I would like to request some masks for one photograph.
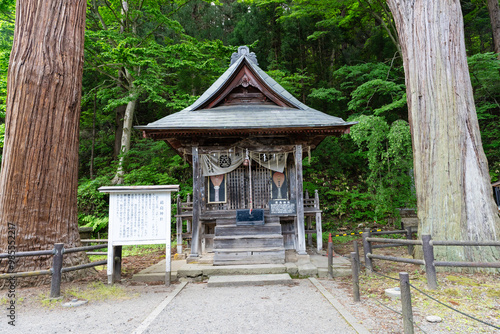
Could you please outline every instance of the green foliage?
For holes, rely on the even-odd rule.
[[[89,179],[80,179],[78,190],[78,220],[80,226],[92,227],[95,232],[99,231],[107,227],[108,219],[108,196],[105,194],[98,191],[99,187],[110,185],[110,178],[102,176],[93,180]]]
[[[487,53],[478,53],[468,58],[469,67],[474,94],[478,119],[481,130],[481,134],[484,150],[489,162],[492,181],[498,181],[500,165],[500,128],[497,123],[500,118],[500,106],[498,101],[500,101],[500,61],[495,53],[489,52]]]
[[[415,200],[413,192],[412,169],[413,163],[412,159],[411,140],[409,125],[406,121],[400,120],[393,122],[390,126],[381,116],[360,116],[352,120],[360,123],[351,129],[351,136],[365,156],[368,162],[369,173],[366,181],[374,202],[374,212],[376,218],[397,217],[397,207],[414,207]]]
[[[180,185],[180,192],[176,193],[183,198],[189,193],[192,193],[192,187],[191,183],[192,173],[190,166],[178,155],[162,141],[154,141],[150,139],[136,139],[133,144],[130,150],[125,156],[125,172],[124,185],[153,185],[176,184]],[[79,226],[89,226],[93,228],[94,232],[106,230],[108,222],[108,195],[98,191],[98,188],[110,185],[114,171],[113,167],[106,169],[101,169],[99,173],[105,173],[94,179],[81,178],[78,190],[78,202]]]
[[[298,99],[312,107],[338,117],[359,121],[350,135],[326,138],[312,153],[311,163],[304,159],[304,186],[312,194],[318,188],[325,218],[326,230],[334,231],[339,227],[364,221],[383,220],[397,215],[395,208],[399,206],[412,206],[411,151],[402,61],[399,56],[394,24],[385,2],[339,0],[333,1],[223,0],[214,2],[198,0],[128,0],[128,10],[123,9],[121,0],[88,1],[82,105],[80,128],[80,158],[78,198],[79,223],[104,232],[108,213],[107,195],[97,192],[98,187],[109,185],[116,170],[118,156],[115,146],[123,116],[123,107],[131,100],[138,100],[133,125],[143,125],[180,110],[194,102],[227,68],[231,54],[240,45],[248,45],[257,55],[260,66]],[[471,77],[483,144],[488,159],[493,182],[500,178],[500,106],[500,63],[492,52],[491,28],[485,1],[461,1]],[[141,139],[138,132],[133,131],[131,149],[124,157],[125,184],[180,184],[182,198],[192,191],[191,169],[180,156],[164,143]],[[0,0],[0,147],[3,143],[8,61],[12,45],[15,2],[11,0]]]
[[[108,217],[97,217],[93,215],[79,215],[79,225],[83,227],[91,227],[93,231],[93,232],[97,232],[103,230],[108,227],[109,219]]]
[[[271,70],[266,72],[274,79],[284,88],[290,93],[296,97],[300,100],[301,98],[304,103],[304,98],[309,92],[314,78],[307,74],[306,71],[298,70],[298,72],[291,74],[281,70]]]

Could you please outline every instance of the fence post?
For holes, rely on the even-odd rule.
[[[353,282],[353,291],[354,299],[355,303],[360,301],[359,280],[359,261],[358,254],[355,252],[351,252],[351,258]]]
[[[406,239],[408,240],[412,240],[412,231],[411,227],[407,227],[406,230]],[[413,245],[408,245],[408,254],[411,255],[413,254]]]
[[[333,243],[331,235],[331,233],[329,234],[328,247],[328,272],[329,278],[333,278]]]
[[[437,289],[436,270],[434,264],[434,256],[433,247],[430,242],[432,237],[429,235],[422,235],[422,241],[423,245],[422,245],[424,257],[425,267],[428,284],[428,289]]]
[[[356,255],[356,260],[358,273],[358,275],[361,270],[360,263],[359,250],[358,243],[355,239],[353,242],[353,248]]]
[[[414,334],[413,318],[411,302],[411,294],[409,282],[409,277],[408,273],[404,272],[399,272],[400,283],[401,299],[404,330],[404,334]]]
[[[366,240],[366,239],[370,237],[370,230],[369,228],[365,228],[362,235],[363,245],[364,250],[365,268],[367,274],[369,274],[374,271],[373,270],[373,265],[372,260],[366,255],[371,254],[372,251],[370,242]]]
[[[121,270],[122,250],[122,246],[114,246],[114,260],[113,258],[114,274],[113,281],[118,283],[121,279]]]
[[[56,298],[60,297],[60,288],[62,272],[61,273],[63,261],[63,253],[64,243],[55,243],[54,246],[54,252],[52,270],[51,287],[50,298]]]

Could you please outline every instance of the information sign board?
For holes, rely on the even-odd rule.
[[[114,255],[114,247],[124,245],[157,244],[166,244],[166,284],[170,284],[170,276],[171,266],[170,262],[171,218],[171,192],[180,190],[178,185],[167,185],[165,186],[124,186],[102,187],[98,191],[110,194],[109,222],[108,227],[108,262],[107,267],[108,283],[113,283],[114,273],[114,267],[113,263]]]

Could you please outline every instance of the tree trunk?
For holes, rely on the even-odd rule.
[[[0,243],[2,252],[8,252],[8,228],[14,226],[16,236],[14,248],[16,252],[53,249],[54,243],[63,243],[66,248],[80,245],[77,217],[77,194],[80,104],[81,97],[86,6],[86,0],[19,0],[17,4],[14,40],[9,66],[5,140],[0,178]],[[19,257],[13,271],[17,272],[51,268],[52,257]],[[85,253],[65,254],[65,264],[76,264],[86,260]],[[39,276],[41,280],[46,280],[48,276]],[[4,260],[2,268],[7,268]]]
[[[500,8],[498,0],[487,0],[488,9],[491,23],[494,48],[494,51],[500,59]]]
[[[112,184],[123,184],[124,170],[124,162],[125,158],[124,154],[126,154],[130,149],[131,137],[133,118],[137,102],[137,98],[128,102],[125,112],[123,122],[123,129],[121,139],[121,148],[120,152],[121,154],[119,158],[117,171],[112,181]]]
[[[412,131],[415,179],[418,205],[419,235],[430,234],[434,240],[500,240],[500,219],[493,199],[487,162],[482,146],[465,51],[463,24],[460,2],[456,0],[422,0],[418,1],[398,0],[388,0],[398,30],[403,56],[410,123]],[[497,261],[500,257],[500,249],[492,247],[435,247],[436,259],[475,261]]]
[[[127,106],[124,105],[116,107],[115,112],[115,136],[114,149],[113,158],[116,159],[119,157],[121,149],[121,140],[123,132],[123,121],[126,108],[126,107]]]

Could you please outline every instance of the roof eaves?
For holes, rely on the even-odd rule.
[[[240,57],[237,61],[226,70],[207,90],[191,105],[182,111],[190,111],[195,110],[201,106],[213,97],[224,85],[231,76],[232,76],[243,60],[244,57]]]
[[[303,104],[298,100],[278,83],[266,73],[251,60],[247,59],[247,63],[252,67],[257,74],[269,87],[272,90],[282,98],[297,108],[302,110],[306,110],[309,108]]]

